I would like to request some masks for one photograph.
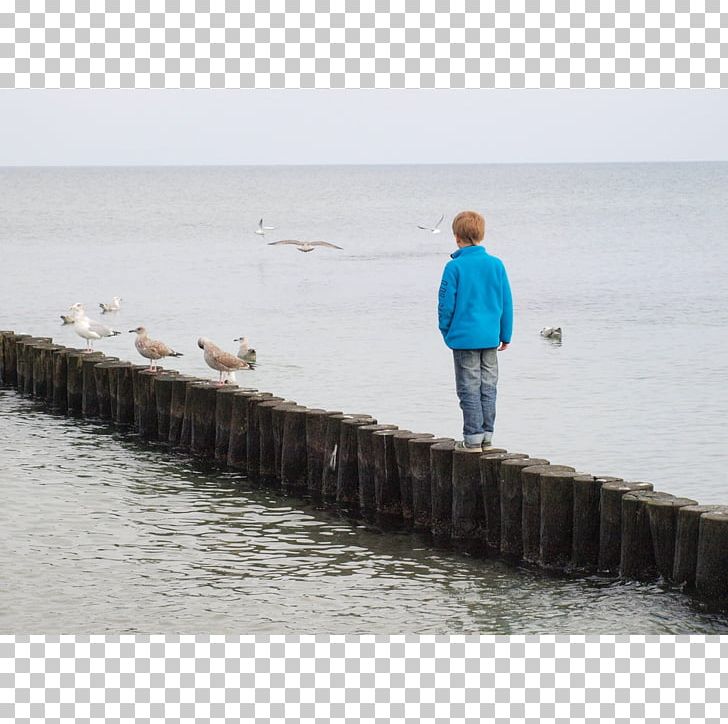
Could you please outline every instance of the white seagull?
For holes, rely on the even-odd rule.
[[[311,252],[317,247],[325,247],[337,249],[343,249],[341,247],[326,241],[303,241],[290,239],[273,242],[269,242],[269,245],[294,245],[300,252]]]
[[[562,339],[562,331],[561,327],[545,327],[540,330],[540,335],[547,338],[556,339]]]
[[[256,234],[264,236],[265,235],[265,231],[269,230],[273,230],[277,227],[269,226],[264,226],[263,222],[263,218],[261,218],[258,223],[258,227],[255,231]]]
[[[98,303],[103,313],[119,311],[121,306],[122,299],[118,296],[114,296],[111,303]]]
[[[439,227],[442,222],[444,218],[444,214],[442,214],[440,218],[436,224],[432,227],[422,226],[424,225],[418,225],[418,229],[430,231],[433,234],[437,234],[441,232]]]
[[[256,363],[256,350],[249,347],[249,341],[247,336],[242,336],[233,340],[235,342],[239,342],[240,344],[237,354],[238,358],[247,362],[252,363]]]
[[[69,307],[74,316],[73,329],[81,337],[86,340],[86,347],[85,351],[93,351],[92,341],[103,338],[120,335],[121,332],[113,330],[109,327],[92,320],[86,316],[84,307],[81,303],[77,303]]]
[[[152,372],[157,371],[157,360],[167,357],[178,357],[184,355],[175,351],[163,342],[149,338],[146,327],[140,326],[128,332],[132,333],[136,333],[137,337],[134,343],[136,348],[140,355],[150,360],[150,366],[148,369]]]
[[[219,384],[223,384],[223,373],[227,376],[232,373],[237,369],[249,369],[250,365],[246,361],[239,359],[234,355],[223,350],[206,338],[199,337],[197,344],[204,352],[204,359],[207,365],[220,373],[219,380]]]

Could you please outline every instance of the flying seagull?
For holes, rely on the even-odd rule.
[[[119,311],[120,309],[122,299],[118,296],[114,296],[111,303],[98,303],[103,313]]]
[[[223,350],[206,338],[199,337],[197,344],[204,352],[204,359],[207,365],[220,373],[219,380],[219,384],[223,384],[223,374],[228,375],[238,369],[249,369],[250,365],[246,361],[239,359],[234,355]]]
[[[418,225],[419,229],[430,231],[431,233],[436,234],[440,233],[441,231],[439,227],[442,222],[444,218],[444,214],[442,214],[440,218],[436,224],[432,227],[422,226],[424,225]]]
[[[122,333],[107,326],[92,320],[86,316],[84,307],[81,303],[77,303],[69,307],[74,316],[73,329],[81,337],[86,340],[86,347],[85,351],[93,351],[92,341],[103,338],[119,335]]]
[[[150,364],[149,371],[153,372],[157,370],[157,360],[170,356],[175,357],[183,356],[182,353],[178,353],[162,342],[150,338],[145,327],[141,326],[129,331],[131,333],[136,333],[137,337],[134,343],[136,348],[140,355],[150,360]]]
[[[325,247],[337,249],[343,249],[341,247],[326,241],[303,241],[290,239],[288,240],[282,240],[274,242],[269,242],[269,245],[279,245],[283,244],[288,245],[295,245],[298,250],[302,252],[311,252],[317,247]]]
[[[261,218],[258,223],[258,227],[255,231],[256,234],[264,236],[266,230],[273,230],[277,227],[269,226],[263,226],[263,218]]]

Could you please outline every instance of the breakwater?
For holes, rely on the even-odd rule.
[[[652,484],[583,474],[567,466],[495,448],[482,455],[456,450],[453,440],[405,430],[377,421],[367,414],[309,408],[268,392],[215,384],[167,370],[151,373],[143,366],[54,344],[51,339],[0,331],[0,381],[61,414],[103,420],[227,470],[236,471],[298,497],[304,497],[386,530],[402,528],[428,536],[436,545],[578,575],[600,572],[630,580],[663,580],[709,600],[728,600],[728,512],[719,506],[698,506],[696,501],[655,491]]]

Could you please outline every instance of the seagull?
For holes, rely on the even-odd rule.
[[[175,357],[183,356],[182,353],[176,352],[164,343],[150,338],[145,327],[141,326],[129,331],[131,333],[136,333],[137,337],[134,343],[137,350],[141,356],[151,360],[148,371],[154,372],[158,369],[156,363],[159,359],[170,356]]]
[[[437,234],[441,232],[439,227],[442,222],[444,218],[444,214],[442,214],[440,218],[436,224],[432,227],[422,226],[424,225],[418,225],[419,230],[420,229],[429,231],[433,234]]]
[[[62,325],[69,325],[74,323],[75,319],[74,314],[68,315],[61,314],[60,317],[62,320]]]
[[[100,308],[102,309],[102,313],[113,312],[120,310],[121,303],[122,299],[118,296],[114,296],[111,303],[99,303]]]
[[[241,342],[236,356],[240,359],[250,363],[255,363],[256,359],[256,350],[249,347],[249,342],[247,336],[241,336],[241,337],[234,339],[235,342]]]
[[[540,335],[547,338],[558,339],[562,339],[562,331],[561,327],[545,327],[540,330]]]
[[[250,365],[246,361],[239,359],[234,355],[223,350],[209,340],[205,338],[200,337],[197,342],[198,346],[204,351],[204,359],[207,365],[220,373],[219,384],[223,384],[223,374],[227,375],[237,369],[249,369]]]
[[[86,340],[86,347],[85,351],[89,352],[93,351],[92,340],[119,335],[122,333],[111,329],[111,328],[92,320],[86,316],[84,306],[80,303],[76,303],[69,308],[74,314],[73,328],[78,335]]]
[[[341,247],[326,241],[309,241],[311,242],[290,239],[288,240],[282,240],[274,242],[269,242],[269,245],[278,245],[282,244],[291,245],[295,245],[300,252],[311,252],[317,247],[325,247],[337,249],[343,249]]]
[[[263,218],[261,218],[258,223],[258,227],[255,231],[256,234],[264,236],[266,230],[273,230],[277,227],[269,226],[263,226]]]

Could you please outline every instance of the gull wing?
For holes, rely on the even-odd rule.
[[[88,326],[89,330],[97,334],[102,337],[114,336],[115,332],[111,328],[98,322],[88,319]]]
[[[147,349],[160,357],[164,357],[169,356],[174,352],[170,347],[161,341],[157,340],[149,340],[149,342],[145,345]]]
[[[321,246],[333,248],[338,249],[343,249],[343,247],[338,246],[332,243],[325,241],[313,241],[311,242],[307,242],[312,246]]]
[[[434,228],[438,228],[439,226],[442,222],[444,218],[444,213],[443,213],[438,221],[435,225]]]
[[[217,363],[229,369],[244,369],[249,367],[248,363],[240,359],[234,355],[218,348],[213,351],[212,355]]]
[[[277,245],[281,244],[296,245],[300,245],[304,242],[302,242],[298,240],[287,239],[285,240],[281,240],[273,242],[269,242],[268,245]]]

